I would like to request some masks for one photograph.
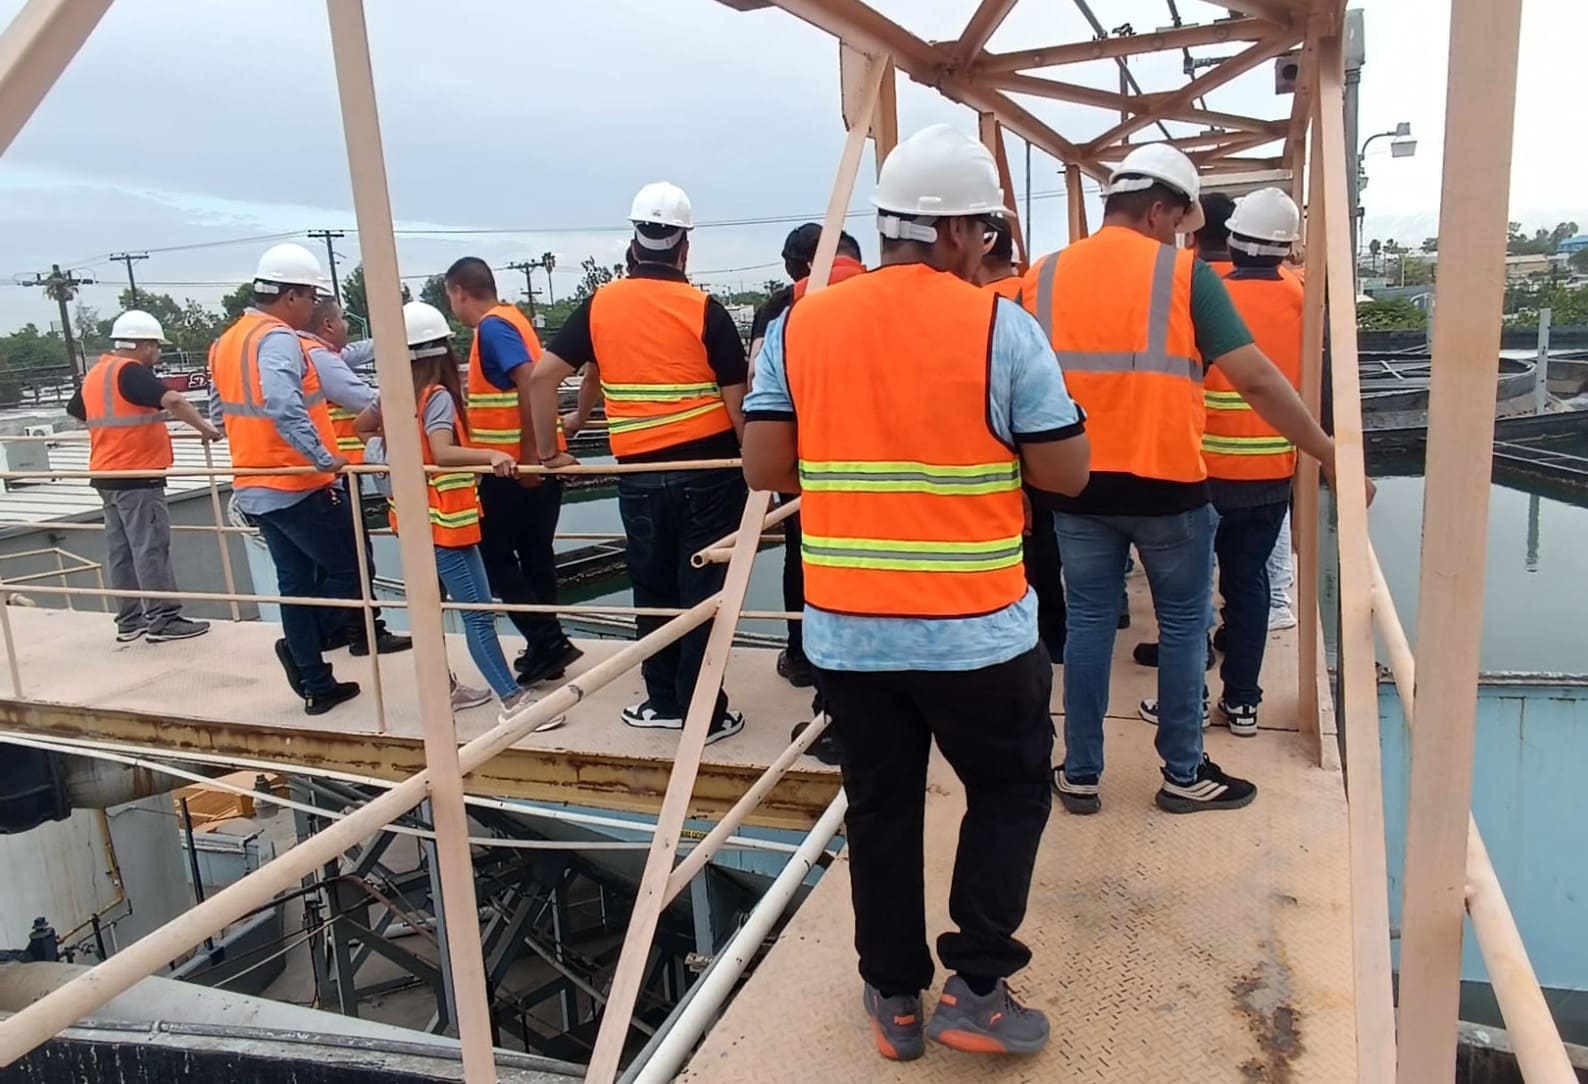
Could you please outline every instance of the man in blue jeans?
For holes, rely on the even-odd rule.
[[[1156,745],[1164,766],[1156,804],[1175,814],[1247,806],[1256,795],[1253,783],[1226,773],[1202,751],[1203,670],[1215,522],[1202,458],[1204,365],[1217,365],[1256,413],[1333,475],[1333,446],[1282,374],[1257,347],[1218,276],[1189,250],[1175,248],[1176,238],[1201,226],[1198,173],[1184,154],[1165,144],[1147,144],[1131,152],[1114,171],[1107,188],[1103,224],[1096,234],[1038,262],[1029,273],[1023,295],[1049,334],[1075,399],[1086,412],[1093,442],[1092,479],[1080,496],[1051,501],[1068,589],[1068,632],[1064,671],[1065,761],[1054,773],[1054,789],[1067,811],[1083,814],[1099,811],[1104,727],[1125,557],[1134,544],[1147,576],[1160,629],[1159,697],[1141,704],[1142,715],[1159,726]]]

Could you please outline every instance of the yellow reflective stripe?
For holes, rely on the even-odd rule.
[[[349,421],[353,420],[357,417],[356,413],[339,406],[333,405],[329,408],[330,417],[334,421]]]
[[[337,439],[337,446],[339,450],[354,450],[361,449],[365,446],[363,441],[356,436],[339,436]]]
[[[434,525],[452,528],[457,528],[471,526],[478,524],[480,517],[477,510],[470,509],[452,513],[444,513],[437,509],[431,508],[430,513],[430,522]]]
[[[470,442],[477,443],[502,444],[517,447],[521,439],[521,429],[488,429],[471,427],[469,431]]]
[[[1205,434],[1202,443],[1202,451],[1220,454],[1237,455],[1258,455],[1283,454],[1294,451],[1295,446],[1288,440],[1281,436],[1228,437]]]
[[[608,433],[624,433],[659,427],[697,417],[719,410],[725,410],[725,404],[720,400],[700,406],[668,414],[639,418],[616,418],[608,414]]]
[[[1214,391],[1204,390],[1204,401],[1206,409],[1215,410],[1240,411],[1253,409],[1238,392],[1230,391]]]
[[[474,487],[476,475],[471,473],[448,473],[429,476],[429,483],[434,490],[441,492]]]
[[[471,409],[481,409],[511,407],[517,407],[519,400],[516,392],[496,393],[476,393],[472,392],[467,395],[467,407]]]
[[[958,572],[992,571],[1022,564],[1023,545],[1021,536],[984,541],[965,542],[826,537],[807,535],[802,538],[801,554],[806,563],[820,566],[895,571]]]
[[[720,387],[714,382],[687,384],[655,384],[611,383],[603,381],[601,386],[604,397],[610,400],[628,402],[657,402],[678,401],[695,398],[720,397]]]
[[[834,492],[908,492],[947,495],[971,495],[1018,490],[1021,484],[1019,462],[943,466],[911,461],[801,461],[799,467],[802,490]]]

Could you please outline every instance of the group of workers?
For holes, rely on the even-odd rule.
[[[1101,811],[1105,716],[1115,635],[1127,612],[1126,565],[1141,562],[1159,634],[1136,655],[1157,668],[1157,696],[1141,703],[1163,765],[1155,802],[1172,814],[1239,808],[1255,799],[1256,785],[1225,771],[1203,751],[1213,639],[1224,653],[1217,717],[1237,735],[1255,735],[1267,631],[1295,618],[1270,599],[1290,549],[1282,538],[1298,450],[1333,480],[1334,445],[1299,398],[1302,285],[1286,264],[1300,231],[1296,205],[1275,189],[1234,202],[1202,191],[1195,165],[1167,143],[1137,146],[1111,173],[1099,230],[1017,273],[998,170],[988,149],[943,124],[905,139],[885,159],[875,191],[881,263],[869,272],[845,233],[825,289],[808,289],[821,227],[796,229],[782,253],[793,284],[758,313],[749,358],[728,312],[686,278],[693,210],[676,185],[648,184],[634,200],[628,275],[595,290],[543,350],[532,325],[500,297],[484,261],[460,259],[445,275],[451,313],[474,331],[466,367],[454,356],[446,317],[421,301],[404,306],[438,574],[453,599],[541,605],[511,615],[527,646],[510,669],[485,609],[466,620],[471,656],[505,710],[579,658],[554,615],[559,479],[520,466],[571,467],[567,443],[602,401],[617,463],[656,465],[617,476],[636,607],[688,609],[722,587],[724,566],[689,560],[738,525],[749,486],[803,502],[787,523],[786,605],[804,610],[777,668],[794,686],[815,686],[829,719],[850,805],[846,825],[864,1002],[880,1053],[904,1061],[922,1055],[926,1038],[973,1053],[1033,1053],[1048,1042],[1047,1018],[1016,1000],[1006,983],[1031,957],[1017,937],[1053,795],[1074,815]],[[343,468],[385,443],[377,396],[349,368],[363,360],[310,252],[290,243],[264,253],[252,284],[254,303],[212,348],[212,415],[230,442],[237,506],[263,533],[284,595],[357,600],[363,591]],[[116,350],[90,372],[81,396],[97,470],[158,470],[172,463],[164,411],[214,440],[217,429],[146,373],[164,339],[151,317],[128,312],[115,325]],[[173,586],[159,480],[102,479],[115,588],[130,593],[118,616],[118,639],[174,639],[204,632],[167,600],[132,597]],[[315,715],[359,694],[357,683],[337,680],[323,653],[341,643],[387,652],[411,645],[382,628],[370,646],[358,609],[284,605],[277,654],[306,711]],[[928,1022],[920,1002],[934,975],[923,906],[925,781],[933,741],[965,787],[966,803],[940,960],[952,974]],[[621,712],[631,727],[681,729],[700,672],[708,630],[700,626],[644,661],[645,699]],[[1063,662],[1063,760],[1053,767],[1052,663]],[[745,726],[720,688],[708,742]],[[561,384],[583,369],[576,407],[562,412]],[[1215,557],[1223,625],[1213,615]],[[454,703],[488,695],[459,687]],[[666,620],[640,616],[641,635]]]

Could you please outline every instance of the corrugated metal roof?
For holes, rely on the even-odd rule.
[[[32,482],[7,481],[0,495],[0,529],[66,519],[98,517],[102,508],[101,499],[85,477]],[[51,469],[88,470],[89,444],[78,434],[68,434],[47,446]],[[202,468],[206,465],[203,445],[199,440],[177,439],[174,443],[174,468]],[[167,492],[173,496],[207,489],[208,481],[201,477],[179,477],[167,479]],[[225,442],[211,445],[214,464],[219,470],[230,467],[229,449]],[[222,478],[220,485],[229,492],[231,478]],[[0,445],[8,442],[1,436]]]

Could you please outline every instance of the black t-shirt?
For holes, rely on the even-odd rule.
[[[134,405],[156,410],[161,409],[164,396],[170,390],[154,374],[150,368],[140,363],[123,365],[118,376],[118,390],[123,398]],[[164,479],[95,479],[90,483],[94,488],[106,490],[149,488],[164,488]],[[81,421],[87,421],[86,409],[80,387],[65,407],[69,415]]]
[[[720,388],[744,385],[748,378],[748,365],[744,345],[729,313],[716,299],[708,296],[701,335],[709,364]],[[585,299],[571,315],[546,348],[575,368],[590,363],[598,363],[590,326],[591,299]],[[620,457],[620,462],[658,462],[691,459],[733,458],[741,454],[737,437],[731,428],[721,433],[642,454]],[[629,277],[679,282],[688,282],[684,271],[664,264],[639,263]]]

